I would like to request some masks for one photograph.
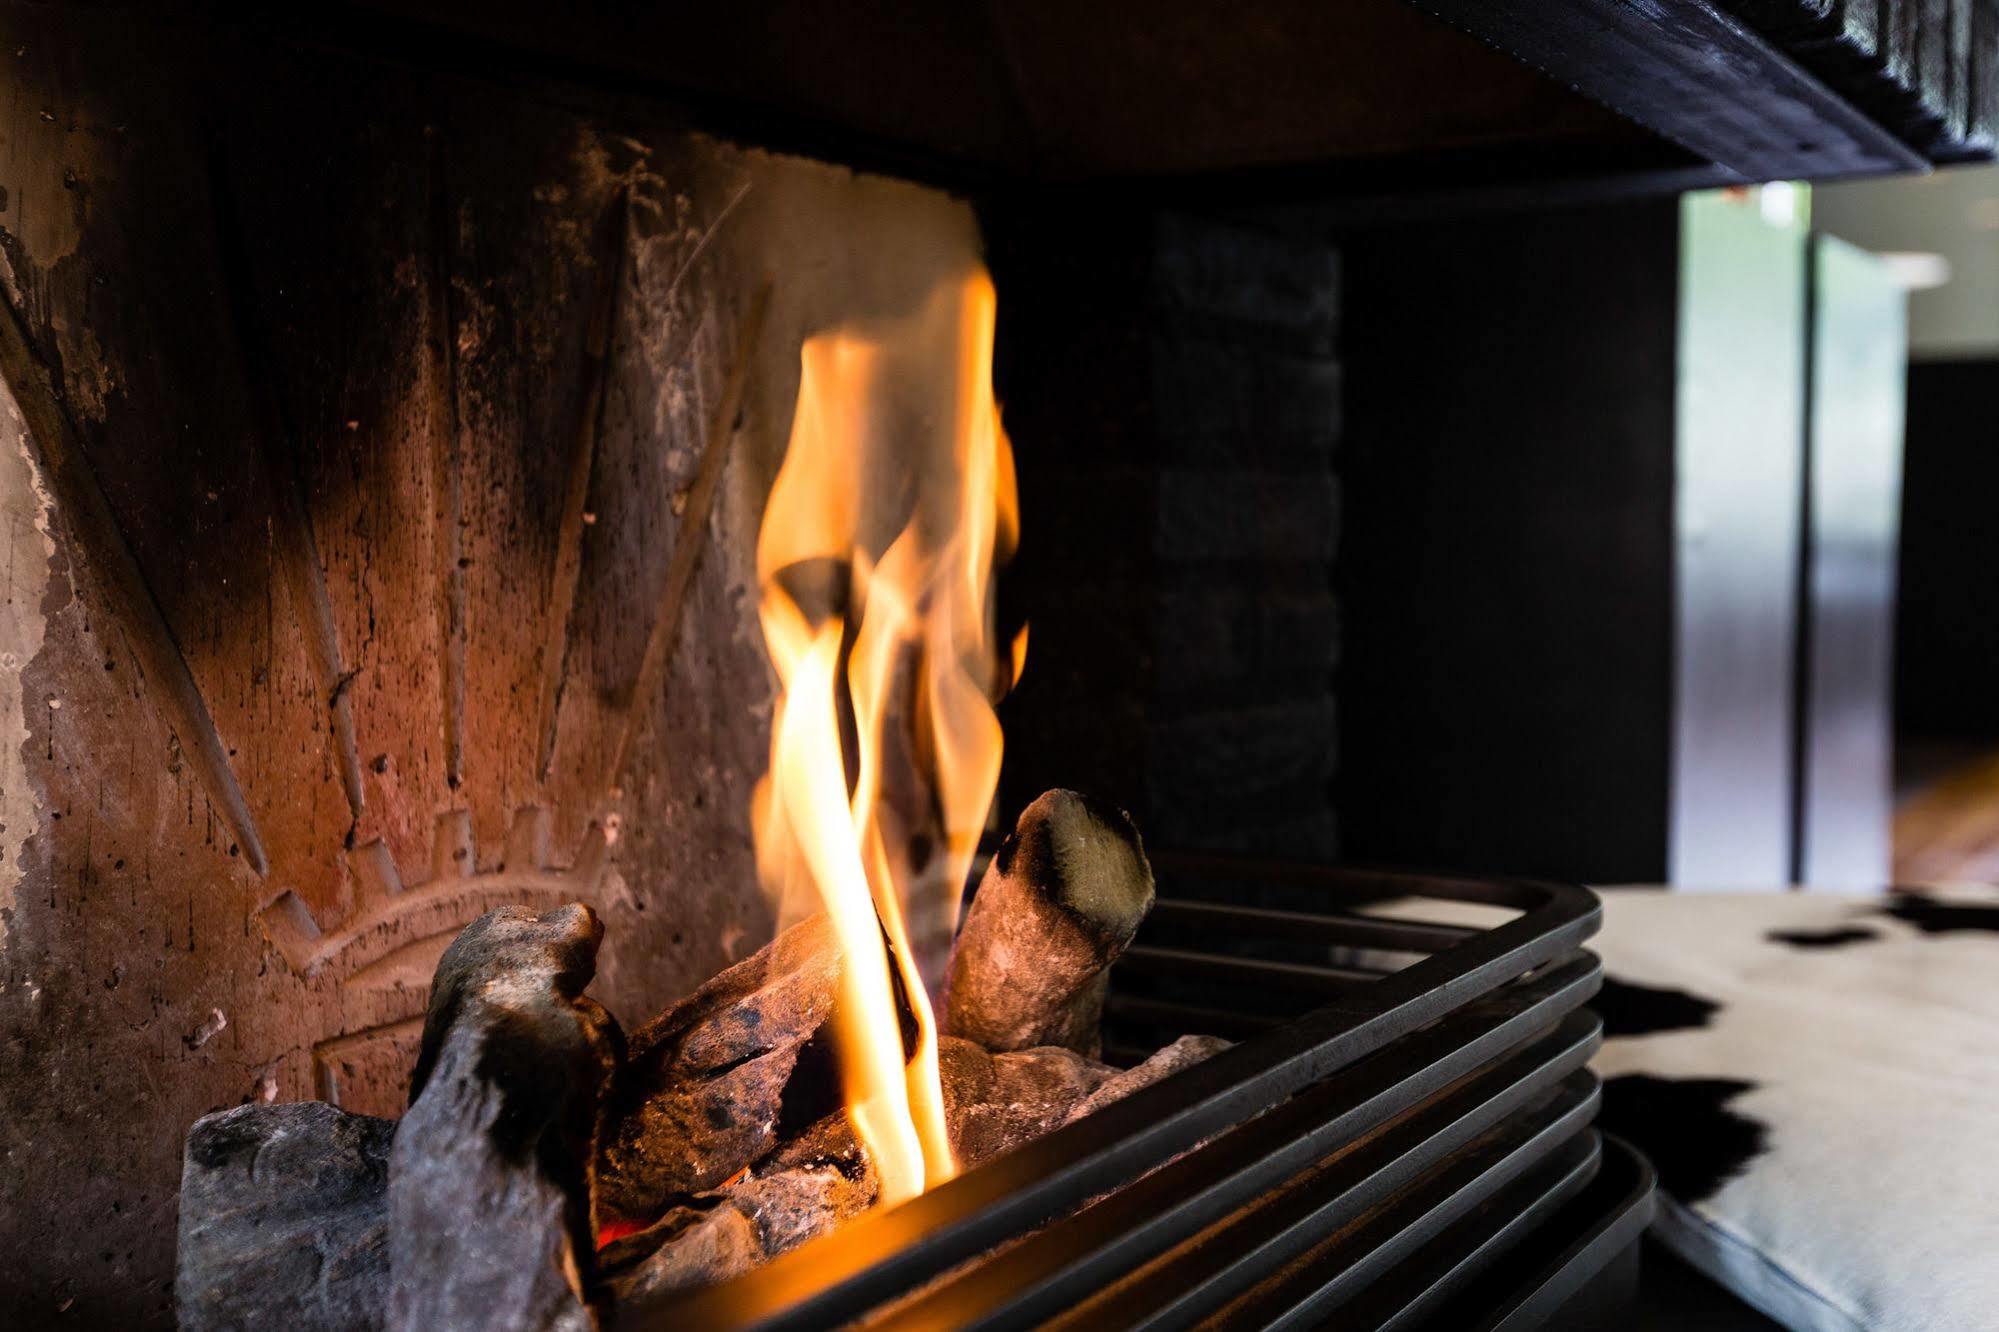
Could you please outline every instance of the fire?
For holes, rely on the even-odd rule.
[[[836,1037],[848,1114],[880,1177],[880,1201],[891,1206],[951,1178],[956,1169],[946,1131],[931,994],[997,782],[1003,741],[992,703],[1018,677],[1027,647],[1024,629],[1005,650],[995,642],[992,574],[1019,537],[1013,460],[990,386],[995,300],[989,277],[979,269],[940,287],[914,314],[884,323],[836,328],[805,341],[791,437],[759,530],[760,622],[781,689],[773,719],[771,767],[754,797],[759,869],[768,887],[791,904],[804,892],[830,916],[844,960]],[[903,1010],[913,1017],[914,1033],[905,1043]]]

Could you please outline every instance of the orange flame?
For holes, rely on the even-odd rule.
[[[992,702],[1018,675],[1026,651],[1024,630],[1002,657],[993,629],[992,574],[1018,541],[1018,516],[1012,456],[991,391],[994,291],[983,270],[939,288],[915,314],[879,325],[835,329],[806,340],[788,450],[768,500],[759,537],[760,621],[781,688],[773,720],[771,770],[757,788],[753,809],[760,874],[794,915],[803,888],[829,914],[844,960],[835,1032],[849,1117],[878,1172],[881,1202],[893,1206],[956,1173],[945,1122],[931,993],[955,924],[958,900],[996,788],[1003,740]],[[914,1019],[914,1040],[904,1049],[903,1007]]]

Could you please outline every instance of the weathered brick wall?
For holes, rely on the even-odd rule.
[[[1130,807],[1154,844],[1323,858],[1336,849],[1330,792],[1336,732],[1332,685],[1339,631],[1330,578],[1339,522],[1334,457],[1340,430],[1337,255],[1329,243],[1174,213],[988,210],[984,219],[1000,296],[998,384],[1020,471],[1024,527],[1021,557],[1005,582],[1009,608],[1031,622],[1027,676],[1004,710],[1009,742],[1003,800],[1007,811],[1048,785],[1088,787]]]

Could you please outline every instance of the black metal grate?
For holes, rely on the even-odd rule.
[[[872,1213],[737,1280],[620,1312],[621,1327],[1248,1327],[1317,1325],[1337,1310],[1343,1326],[1533,1327],[1577,1282],[1629,1242],[1649,1214],[1649,1169],[1591,1131],[1598,1085],[1585,1066],[1600,1041],[1600,1023],[1583,1007],[1601,982],[1598,960],[1578,947],[1598,926],[1599,906],[1588,891],[1563,885],[1381,874],[1198,857],[1156,857],[1164,896],[1113,976],[1106,1048],[1130,1056],[1189,1031],[1240,1039],[1233,1048],[895,1208]],[[1489,929],[1362,914],[1360,908],[1402,898],[1437,899],[1519,912]],[[1492,1261],[1503,1253],[1520,1281],[1495,1286]],[[1275,900],[1311,903],[1310,911],[1237,902]]]

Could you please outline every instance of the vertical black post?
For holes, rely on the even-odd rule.
[[[1801,441],[1799,548],[1797,567],[1797,623],[1792,710],[1793,778],[1791,788],[1791,837],[1789,879],[1794,888],[1802,884],[1806,875],[1807,804],[1811,779],[1810,742],[1813,713],[1812,681],[1814,645],[1813,555],[1817,517],[1813,500],[1813,481],[1816,464],[1818,345],[1820,235],[1813,231],[1803,248],[1804,300],[1801,331],[1804,361]]]

